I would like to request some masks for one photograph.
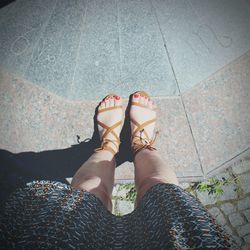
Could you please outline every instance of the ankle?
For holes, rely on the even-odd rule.
[[[100,151],[94,153],[93,156],[92,155],[94,161],[98,162],[105,161],[109,161],[115,164],[116,164],[115,158],[114,155],[109,151],[104,149]]]
[[[158,154],[157,150],[151,150],[146,148],[144,149],[143,149],[137,153],[136,154],[134,158],[134,161],[140,161],[142,159],[148,158],[147,159],[154,157],[152,158],[154,158],[159,156],[159,152]]]

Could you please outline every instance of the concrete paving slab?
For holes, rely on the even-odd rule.
[[[232,0],[214,1],[204,1],[190,0],[172,1],[157,0],[152,1],[167,47],[176,75],[180,88],[182,92],[195,85],[250,49],[250,6],[248,2],[243,0],[238,1]]]
[[[71,102],[57,96],[52,93],[48,92],[28,81],[10,74],[3,70],[0,70],[0,119],[1,123],[0,128],[0,148],[16,153],[28,151],[40,152],[46,150],[51,150],[67,148],[77,144],[77,135],[80,136],[80,141],[92,137],[94,127],[93,118],[97,102]]]
[[[34,49],[42,31],[42,30],[55,6],[55,1],[46,0],[30,1],[23,0],[19,0],[12,3],[6,6],[0,10],[0,32],[1,36],[0,41],[0,65],[8,70],[20,75],[23,75],[29,63]]]
[[[250,52],[248,52],[207,79],[184,94],[183,97],[188,116],[202,164],[207,174],[212,174],[212,172],[227,162],[249,149],[250,143],[250,113],[249,109],[250,105]]]
[[[0,118],[1,122],[0,127],[0,148],[15,153],[19,153],[28,151],[41,152],[48,150],[65,149],[77,144],[77,136],[80,136],[81,141],[92,136],[94,125],[93,118],[95,109],[98,103],[97,101],[86,102],[79,102],[67,101],[34,85],[26,80],[14,76],[2,70],[0,77],[1,86],[0,107]],[[166,163],[177,171],[177,175],[182,179],[189,178],[202,178],[202,172],[185,115],[179,97],[154,99],[158,106],[160,135],[157,141],[157,146]],[[116,179],[122,181],[129,181],[133,180],[133,167],[131,163],[127,162],[117,168]]]
[[[97,99],[110,92],[118,92],[124,97],[138,89],[143,89],[155,96],[166,96],[178,94],[176,83],[166,54],[161,34],[150,2],[144,0],[138,1],[118,1],[114,0],[102,1],[84,1],[80,0],[68,1],[34,1],[21,0],[0,10],[1,47],[0,52],[1,65],[11,72],[21,76],[35,84],[41,86],[58,95],[72,100]]]
[[[108,93],[113,93],[114,86],[119,83],[120,75],[119,43],[118,27],[117,20],[117,8],[115,0],[109,0],[105,1],[86,1],[86,10],[79,49],[73,82],[71,88],[71,96],[74,100],[83,98],[92,99],[96,99],[101,98]]]
[[[25,78],[34,83],[37,84],[58,95],[66,97],[70,95],[70,90],[74,75],[74,70],[76,66],[76,58],[80,41],[81,32],[84,14],[85,10],[83,1],[79,0],[75,0],[73,1],[58,1],[46,27],[33,53],[30,64],[25,73]]]
[[[139,89],[143,89],[155,96],[166,96],[178,94],[177,87],[172,71],[165,49],[161,33],[151,5],[149,1],[140,0],[138,1],[129,0],[127,1],[118,1],[118,17],[120,46],[121,80],[121,84],[115,88],[126,95]]]
[[[159,147],[159,151],[166,163],[176,171],[178,177],[182,177],[182,179],[189,178],[198,178],[203,176],[203,171],[200,164],[195,148],[192,136],[190,130],[180,98],[178,97],[173,97],[169,98],[162,98],[156,99],[156,103],[158,107],[159,126],[160,132],[159,138],[156,145]]]

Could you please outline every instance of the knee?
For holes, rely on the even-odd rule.
[[[137,192],[143,192],[143,193],[151,187],[157,184],[162,183],[167,183],[174,184],[178,185],[179,184],[177,179],[171,178],[161,177],[163,176],[153,174],[151,175],[146,177],[142,179],[140,183],[138,183],[137,190]]]

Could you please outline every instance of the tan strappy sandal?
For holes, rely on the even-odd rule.
[[[97,124],[106,129],[105,133],[103,135],[101,139],[100,137],[101,145],[100,147],[95,149],[95,152],[99,152],[103,150],[106,150],[110,152],[114,155],[116,155],[117,154],[119,150],[120,140],[119,136],[113,131],[114,129],[122,124],[122,120],[117,122],[110,127],[103,123],[97,120]],[[118,106],[116,106],[105,108],[97,111],[99,113],[115,109],[119,109],[120,107],[122,110],[122,105]],[[116,152],[112,147],[108,146],[108,145],[109,142],[113,143],[117,149]],[[106,138],[109,133],[110,133],[116,138],[114,139],[110,139]],[[106,98],[113,96],[117,96],[114,94],[111,94],[107,96],[102,100],[108,99]]]
[[[155,122],[156,120],[156,118],[149,120],[141,124],[140,124],[136,121],[134,119],[130,118],[130,120],[136,127],[136,128],[133,132],[132,130],[131,141],[131,145],[134,155],[134,156],[139,152],[144,149],[155,150],[157,150],[153,145],[159,132],[159,130],[156,130],[153,138],[150,138],[147,132],[144,128],[148,125]],[[149,98],[151,97],[145,92],[143,91],[139,91],[132,94],[140,94],[141,96],[145,96]],[[148,108],[148,107],[142,104],[135,102],[131,102],[131,106],[134,105],[146,108]],[[136,135],[139,131],[140,132],[140,136]]]

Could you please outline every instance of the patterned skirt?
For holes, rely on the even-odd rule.
[[[89,192],[72,188],[68,185],[59,182],[45,181],[34,181],[19,189],[10,196],[1,215],[0,248],[7,249],[128,249],[236,249],[235,245],[216,223],[199,201],[179,187],[172,184],[158,184],[150,188],[143,197],[137,208],[132,213],[122,216],[115,216],[107,210],[96,196]]]

